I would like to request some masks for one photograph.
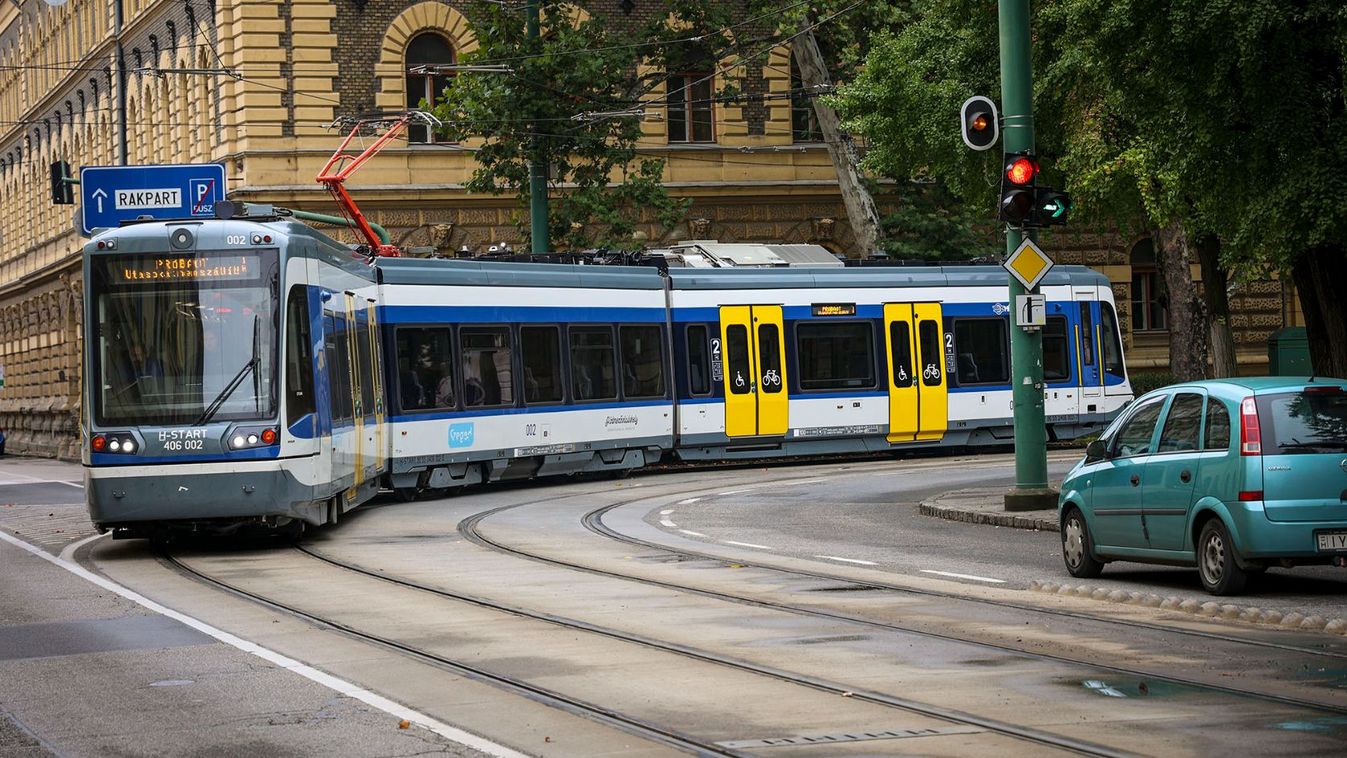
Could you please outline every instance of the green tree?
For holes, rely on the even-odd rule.
[[[688,202],[671,197],[662,183],[664,160],[639,154],[640,110],[648,84],[637,80],[638,56],[661,53],[663,29],[646,29],[634,39],[649,43],[649,49],[638,48],[630,33],[614,32],[603,18],[580,19],[575,4],[541,0],[542,18],[540,38],[528,38],[521,9],[509,4],[475,3],[468,6],[468,16],[480,47],[460,60],[463,65],[504,66],[506,71],[466,71],[459,74],[433,112],[444,122],[451,139],[462,141],[481,140],[475,155],[478,165],[466,186],[470,191],[497,194],[514,193],[523,209],[528,207],[529,163],[537,159],[549,168],[549,238],[571,248],[630,245],[632,233],[647,213],[666,231],[681,219]],[[519,215],[520,229],[527,227],[527,212]]]
[[[1347,6],[1333,0],[1057,0],[1047,14],[1073,46],[1074,59],[1062,58],[1061,81],[1092,86],[1107,95],[1094,119],[1113,114],[1126,129],[1113,129],[1100,161],[1082,160],[1080,166],[1110,170],[1109,157],[1118,172],[1135,175],[1152,216],[1178,218],[1208,260],[1219,244],[1220,262],[1244,276],[1276,271],[1293,279],[1304,309],[1317,372],[1347,376],[1347,303],[1335,290],[1347,275],[1347,211],[1336,195],[1336,180],[1347,168],[1347,136],[1339,125],[1344,115],[1344,52],[1347,48]],[[1221,294],[1222,278],[1203,275],[1209,294]]]

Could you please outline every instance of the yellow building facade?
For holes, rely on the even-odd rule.
[[[0,374],[0,422],[12,452],[75,457],[78,443],[82,292],[78,206],[52,204],[49,165],[66,160],[75,173],[87,166],[220,163],[225,167],[230,198],[327,213],[337,209],[314,178],[345,135],[330,126],[336,119],[376,110],[399,111],[425,94],[410,67],[427,56],[449,64],[476,45],[469,23],[455,2],[379,0],[13,0],[0,6]],[[665,181],[673,194],[693,200],[685,221],[666,231],[647,218],[646,236],[650,244],[687,238],[820,243],[840,253],[855,253],[830,158],[809,123],[808,106],[793,98],[790,51],[744,43],[751,55],[720,60],[708,71],[675,76],[649,93],[640,152],[666,158]],[[463,187],[474,167],[472,144],[446,146],[423,131],[398,141],[359,171],[348,185],[368,216],[388,229],[395,243],[449,252],[501,242],[522,245],[515,220],[522,211],[509,196],[471,195]],[[1126,260],[1130,241],[1078,234],[1064,261],[1107,265],[1123,309],[1130,300],[1131,269]],[[641,3],[596,0],[583,3],[588,13],[636,23],[643,20]],[[713,102],[697,90],[708,73],[712,86],[732,82],[743,94],[732,103]],[[1257,360],[1256,340],[1244,346],[1247,361]],[[331,229],[333,236],[356,241],[347,229]]]

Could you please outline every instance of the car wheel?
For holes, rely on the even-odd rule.
[[[1078,509],[1072,508],[1062,521],[1061,534],[1064,562],[1069,573],[1076,578],[1090,578],[1099,577],[1104,564],[1092,555],[1093,546],[1086,522]]]
[[[1239,594],[1244,588],[1249,574],[1237,564],[1234,544],[1226,528],[1219,518],[1213,518],[1205,523],[1200,533],[1197,548],[1197,559],[1200,578],[1205,589],[1213,595],[1230,595]]]

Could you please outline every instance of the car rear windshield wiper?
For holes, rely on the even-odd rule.
[[[1278,448],[1283,452],[1292,450],[1310,452],[1347,452],[1347,440],[1327,440],[1308,442],[1303,442],[1295,439],[1278,444]]]

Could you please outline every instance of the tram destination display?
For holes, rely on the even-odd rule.
[[[216,253],[164,254],[120,257],[108,268],[112,285],[134,285],[153,282],[180,281],[210,282],[217,281],[240,282],[257,281],[261,275],[258,257],[231,252]]]

